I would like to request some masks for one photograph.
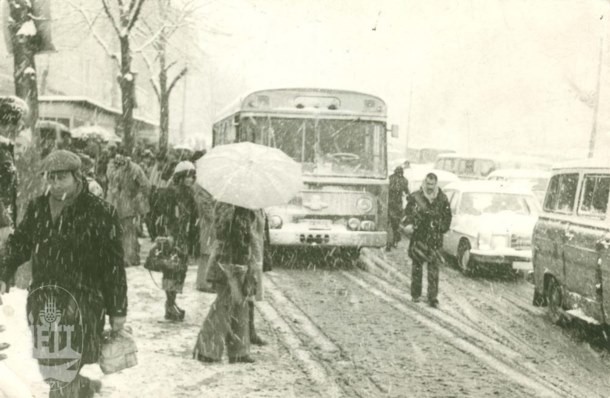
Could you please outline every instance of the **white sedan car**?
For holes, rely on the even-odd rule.
[[[460,181],[446,186],[443,190],[448,196],[453,216],[451,225],[443,240],[443,249],[445,253],[455,257],[462,272],[469,274],[479,265],[490,265],[507,268],[528,270],[532,269],[531,256],[532,233],[540,210],[538,200],[530,190],[521,184],[514,184],[491,181]]]

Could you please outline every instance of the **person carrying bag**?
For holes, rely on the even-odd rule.
[[[193,354],[194,358],[203,362],[220,362],[226,345],[229,359],[229,363],[251,363],[255,361],[250,357],[249,314],[248,297],[254,295],[257,282],[249,263],[250,256],[251,226],[255,219],[254,211],[243,208],[219,202],[215,210],[215,218],[216,240],[211,258],[207,276],[207,280],[212,284],[218,293],[216,299],[212,305],[198,335]]]

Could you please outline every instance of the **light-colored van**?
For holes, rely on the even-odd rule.
[[[562,164],[553,168],[543,204],[543,210],[534,229],[532,254],[535,286],[534,305],[547,306],[550,317],[555,323],[564,317],[576,317],[593,324],[610,325],[610,218],[608,202],[610,189],[610,159],[589,159]]]

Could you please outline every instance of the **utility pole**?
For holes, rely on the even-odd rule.
[[[184,77],[183,86],[182,110],[182,118],[180,126],[180,129],[181,141],[185,141],[186,130],[185,126],[186,114],[187,91],[188,84],[187,83],[188,76],[187,73]]]
[[[590,136],[588,158],[592,158],[594,154],[595,150],[595,146],[597,131],[598,112],[599,110],[601,83],[601,75],[603,56],[603,52],[604,42],[602,37],[600,40],[600,45],[598,66],[597,77],[596,96],[594,105],[593,116],[593,120],[591,132]]]
[[[413,84],[413,80],[411,79],[409,95],[409,103],[407,117],[407,122],[405,136],[405,144],[406,142],[405,155],[407,155],[408,157],[409,151],[409,140],[410,136],[411,116],[412,104]]]

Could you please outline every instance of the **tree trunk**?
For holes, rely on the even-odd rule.
[[[160,116],[160,126],[159,147],[159,151],[162,156],[166,155],[168,151],[169,131],[169,94],[167,86],[168,82],[166,62],[166,42],[165,33],[162,31],[158,45],[158,54],[160,66],[159,79],[159,94]]]
[[[15,95],[27,102],[29,109],[29,113],[26,125],[34,130],[38,117],[38,102],[37,81],[35,60],[35,56],[37,48],[36,37],[31,35],[23,35],[17,34],[26,22],[32,22],[32,8],[25,3],[21,2],[9,2],[11,23],[9,28],[13,48],[14,62],[14,73]],[[40,138],[38,134],[34,134],[35,143],[40,144]]]
[[[123,139],[123,144],[127,155],[131,155],[135,144],[135,138],[133,132],[133,116],[135,104],[135,77],[131,70],[131,63],[130,44],[128,36],[120,37],[121,61],[121,74],[119,78],[119,84],[121,89],[122,107],[122,113],[119,126],[119,129]]]

